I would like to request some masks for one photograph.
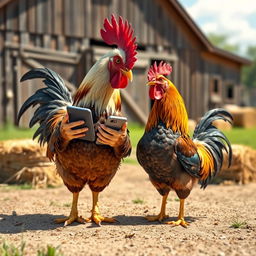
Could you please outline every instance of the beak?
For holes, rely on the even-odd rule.
[[[131,82],[133,79],[133,74],[131,70],[127,70],[121,69],[122,74],[125,75]]]
[[[148,86],[155,85],[157,83],[154,81],[149,81],[146,85]]]

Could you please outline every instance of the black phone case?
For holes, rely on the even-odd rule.
[[[68,106],[67,109],[69,116],[69,122],[73,122],[82,120],[86,123],[83,125],[79,126],[74,129],[77,129],[87,127],[88,129],[85,136],[79,139],[90,141],[95,141],[95,132],[94,127],[91,110],[87,108],[84,108],[72,106]]]

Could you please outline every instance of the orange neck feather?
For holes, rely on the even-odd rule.
[[[164,96],[161,100],[155,100],[154,104],[150,113],[146,127],[146,131],[149,131],[158,125],[161,120],[166,126],[166,127],[171,129],[175,132],[179,132],[182,134],[188,134],[188,117],[185,105],[183,100],[180,94],[175,86],[168,80],[169,86]]]

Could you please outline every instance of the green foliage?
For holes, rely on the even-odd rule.
[[[47,245],[47,249],[43,249],[39,250],[38,249],[37,256],[62,256],[63,254],[59,251],[59,247],[56,247],[56,248],[49,245]]]
[[[26,254],[24,254],[25,242],[21,242],[20,246],[18,247],[14,246],[16,245],[10,244],[4,241],[0,247],[0,255],[3,256],[22,256]]]
[[[247,55],[252,61],[252,65],[244,67],[242,73],[242,80],[244,84],[248,87],[256,87],[256,46],[250,46],[247,50]]]
[[[247,223],[245,221],[241,221],[237,219],[235,219],[232,223],[230,227],[238,229],[236,228],[244,228]]]
[[[235,53],[237,54],[239,51],[239,45],[233,44],[228,43],[228,35],[221,34],[209,33],[207,36],[211,43],[217,47],[230,52]]]
[[[0,246],[0,256],[24,256],[28,254],[25,254],[25,242],[22,241],[20,245],[21,246],[16,247],[16,246],[10,243],[8,243],[4,241]],[[59,247],[54,247],[50,245],[47,245],[47,248],[39,249],[37,252],[37,256],[62,256],[64,255],[60,252]]]
[[[138,198],[131,201],[135,204],[143,204],[144,202],[142,199]]]

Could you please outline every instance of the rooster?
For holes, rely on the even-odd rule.
[[[120,165],[121,159],[129,155],[131,150],[131,145],[127,130],[126,124],[118,131],[108,128],[103,124],[105,119],[110,115],[121,115],[121,106],[120,89],[125,88],[132,79],[132,69],[136,61],[136,39],[133,35],[133,29],[129,23],[120,17],[117,21],[113,14],[111,20],[105,19],[103,27],[100,32],[103,39],[108,45],[115,45],[118,47],[111,50],[103,56],[94,64],[85,77],[76,92],[73,99],[70,93],[67,89],[61,77],[53,71],[47,68],[41,68],[33,69],[28,72],[21,78],[21,82],[29,79],[42,78],[46,87],[36,91],[35,94],[28,98],[22,106],[18,115],[18,121],[26,110],[32,106],[39,105],[30,121],[29,126],[31,127],[39,122],[39,127],[36,131],[33,138],[39,136],[39,140],[40,144],[47,144],[47,156],[56,163],[57,171],[60,175],[64,183],[73,195],[72,205],[70,215],[64,218],[56,219],[55,223],[64,223],[65,226],[76,221],[80,223],[93,222],[99,225],[103,222],[114,222],[115,219],[101,216],[98,207],[98,195],[111,181]],[[67,106],[72,105],[86,108],[90,108],[92,112],[94,123],[98,124],[97,135],[97,140],[102,145],[78,139],[86,134],[87,128],[71,129],[80,126],[84,121],[68,122]],[[77,206],[79,193],[87,183],[92,192],[93,203],[90,218],[85,219],[79,216]]]
[[[172,72],[172,67],[167,63],[160,62],[158,66],[156,62],[150,68],[148,75],[149,96],[154,102],[152,109],[149,115],[144,134],[137,145],[137,158],[140,164],[148,174],[151,182],[162,196],[162,203],[160,213],[156,216],[147,216],[148,221],[162,221],[169,216],[166,215],[166,203],[168,195],[171,189],[175,191],[180,200],[180,209],[177,221],[164,222],[167,224],[180,225],[187,228],[188,223],[184,218],[184,204],[185,200],[189,195],[194,185],[199,180],[203,189],[209,184],[212,177],[216,175],[222,166],[223,158],[223,149],[229,154],[229,164],[231,163],[232,153],[230,143],[223,133],[216,128],[212,123],[216,120],[223,120],[232,123],[232,117],[228,112],[223,109],[213,109],[206,113],[199,122],[196,127],[192,139],[188,133],[188,116],[184,102],[180,94],[174,84],[166,77]]]

